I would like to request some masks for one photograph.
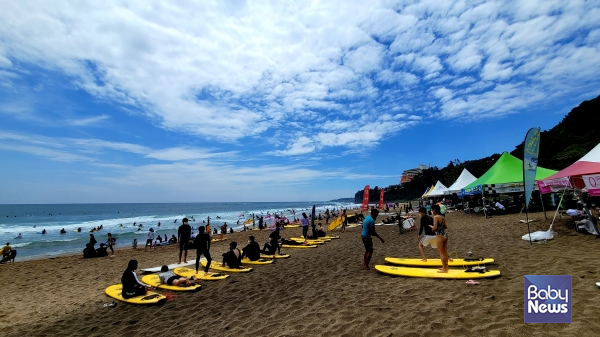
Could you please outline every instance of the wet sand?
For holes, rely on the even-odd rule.
[[[119,282],[128,260],[136,258],[141,269],[177,262],[177,247],[160,247],[154,250],[122,248],[117,250],[115,258],[83,259],[78,255],[0,265],[2,284],[2,311],[0,315],[0,335],[9,336],[83,335],[98,336],[102,335],[255,336],[430,336],[434,334],[458,336],[558,336],[566,335],[593,336],[599,331],[600,291],[594,283],[600,281],[599,242],[595,237],[575,233],[568,218],[558,220],[554,227],[559,236],[547,243],[531,245],[520,237],[527,232],[527,225],[518,222],[524,215],[496,216],[490,219],[455,212],[447,215],[449,230],[449,251],[465,258],[469,250],[477,257],[494,257],[497,263],[489,268],[501,270],[502,276],[495,279],[481,279],[479,285],[467,285],[464,280],[444,280],[392,277],[361,269],[364,250],[360,237],[360,227],[352,228],[345,233],[334,230],[330,235],[341,235],[341,239],[331,241],[314,249],[284,249],[292,258],[278,260],[272,265],[258,266],[249,274],[233,274],[226,281],[202,282],[202,290],[194,293],[176,293],[177,297],[160,306],[147,307],[118,302],[114,309],[103,305],[114,301],[103,293],[106,287]],[[573,324],[523,324],[523,276],[529,274],[573,275]],[[385,245],[374,239],[375,250],[371,266],[384,263],[384,257],[419,257],[416,231],[400,234],[397,226],[377,226],[377,230],[386,240]],[[232,239],[244,246],[248,235],[255,235],[261,246],[267,239],[268,231],[227,234],[228,241],[212,244],[211,253],[218,261]],[[531,223],[532,231],[548,229],[551,220],[545,221],[542,213],[529,215],[541,221]],[[300,236],[301,228],[283,230],[282,237]],[[432,259],[438,256],[429,246],[426,251]]]

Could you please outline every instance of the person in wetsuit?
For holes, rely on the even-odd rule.
[[[255,237],[253,236],[249,236],[249,238],[248,245],[242,249],[242,258],[246,257],[252,261],[256,261],[260,259],[260,248],[259,244],[255,241]]]
[[[184,262],[187,263],[187,258],[188,246],[191,234],[191,228],[188,223],[188,218],[182,218],[182,225],[178,229],[179,254],[179,258],[178,262],[180,265],[182,256],[182,252],[185,251]]]
[[[227,266],[230,268],[239,268],[241,265],[241,253],[237,247],[237,243],[233,240],[230,244],[230,250],[226,253],[223,254],[223,261],[222,265],[223,267]]]
[[[138,296],[145,295],[147,291],[151,290],[151,287],[139,281],[135,272],[138,266],[137,260],[130,260],[127,268],[124,272],[121,279],[122,287],[122,298],[126,299]]]
[[[204,226],[199,226],[199,233],[195,239],[194,244],[197,250],[196,263],[196,273],[198,273],[200,262],[200,256],[203,255],[207,260],[207,264],[205,268],[204,274],[207,275],[211,264],[212,260],[210,253],[210,247],[211,239],[210,234],[207,233]]]
[[[93,234],[90,234],[90,239],[89,244],[93,249],[94,247],[97,242]]]

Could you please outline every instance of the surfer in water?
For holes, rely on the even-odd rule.
[[[371,209],[371,215],[366,217],[363,223],[362,235],[362,239],[365,249],[363,268],[363,270],[370,270],[369,265],[373,251],[373,247],[372,236],[376,237],[383,243],[386,241],[378,235],[375,230],[375,220],[379,212],[377,209]]]

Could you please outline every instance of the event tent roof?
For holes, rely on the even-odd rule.
[[[523,161],[506,152],[505,151],[502,155],[492,167],[478,179],[463,188],[465,189],[482,185],[517,183],[523,183]],[[538,166],[535,179],[537,180],[545,179],[558,171],[544,168]]]
[[[596,173],[600,173],[600,143],[593,148],[593,149],[580,159],[571,165],[564,169],[542,180],[550,180],[568,177],[587,175]]]
[[[431,187],[427,189],[425,193],[423,194],[422,198],[424,198],[428,196],[428,194],[432,192],[434,187],[434,185],[431,186]]]
[[[582,188],[587,187],[591,195],[596,196],[600,195],[600,188],[598,188],[598,176],[600,173],[600,143],[593,148],[593,149],[580,159],[571,165],[564,169],[542,180],[538,185],[542,193],[548,193],[555,190],[552,188],[559,187],[568,188],[573,186],[577,188]],[[589,185],[585,181],[594,183]],[[584,179],[584,176],[589,176]]]
[[[439,181],[437,181],[436,185],[430,193],[428,193],[427,197],[440,196],[444,194],[444,192],[447,188]]]
[[[445,192],[450,193],[460,192],[462,188],[463,188],[478,179],[474,176],[465,168],[463,170],[458,178]]]

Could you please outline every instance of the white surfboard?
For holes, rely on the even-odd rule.
[[[175,268],[191,266],[191,265],[195,265],[195,259],[192,260],[194,261],[191,260],[186,263],[183,262],[179,264],[171,264],[167,265],[169,269],[170,270],[174,270]],[[161,270],[162,266],[157,267],[142,269],[141,270],[142,273],[154,273],[161,272]],[[204,261],[204,258],[200,259]]]

